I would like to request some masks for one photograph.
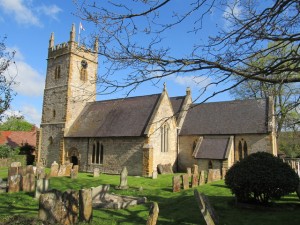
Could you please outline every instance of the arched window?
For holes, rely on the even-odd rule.
[[[80,75],[80,80],[81,80],[85,82],[87,79],[87,69],[85,68],[81,68]]]
[[[238,160],[241,160],[243,157],[243,148],[242,143],[243,142],[239,141],[238,148],[238,157],[239,155]]]
[[[59,79],[60,77],[61,69],[60,65],[57,65],[55,69],[55,79]]]
[[[49,145],[53,144],[53,137],[51,135],[48,140],[49,141]]]
[[[248,149],[246,141],[245,141],[243,146],[244,158],[248,156]]]
[[[104,148],[103,144],[98,143],[100,142],[95,142],[93,145],[92,159],[92,163],[97,164],[103,164],[104,154]]]
[[[165,124],[161,127],[160,131],[161,129],[161,152],[168,152],[169,142],[168,144],[169,128],[167,124]]]

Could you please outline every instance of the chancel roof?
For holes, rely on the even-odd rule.
[[[128,98],[93,102],[87,104],[77,119],[71,127],[66,136],[67,137],[124,137],[143,136],[150,119],[156,106],[161,94],[160,94]]]
[[[178,118],[179,114],[184,102],[184,100],[186,96],[180,96],[176,97],[171,97],[170,99],[173,109],[175,117]]]
[[[256,100],[250,99],[252,100],[240,100],[224,102],[206,103],[192,105],[188,112],[179,135],[221,135],[240,134],[263,133],[268,133],[268,101],[265,99]]]
[[[230,137],[211,137],[207,136],[209,137],[204,137],[199,146],[198,144],[196,150],[195,148],[195,153],[194,157],[197,159],[224,159],[226,158],[226,154],[230,139]]]

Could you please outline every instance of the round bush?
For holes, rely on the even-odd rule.
[[[299,178],[295,171],[287,164],[280,159],[266,152],[257,152],[234,164],[228,171],[225,177],[225,183],[236,197],[239,202],[254,202],[263,204],[267,204],[273,199],[278,199],[283,196],[296,191],[299,182]]]

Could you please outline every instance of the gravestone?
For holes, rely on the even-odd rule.
[[[89,222],[92,220],[93,209],[92,206],[92,189],[83,189],[79,191],[79,217],[80,221]]]
[[[189,178],[190,178],[188,174],[183,174],[182,177],[183,189],[185,190],[189,189]]]
[[[99,177],[100,171],[100,169],[98,168],[94,168],[93,173],[93,177]]]
[[[8,170],[8,177],[16,175],[18,175],[18,167],[9,167]]]
[[[207,197],[203,194],[199,193],[197,189],[194,190],[194,195],[198,204],[200,210],[202,214],[207,225],[213,225],[218,224],[218,217],[215,211],[211,205]]]
[[[105,196],[108,192],[110,188],[110,185],[99,185],[101,186],[93,187],[91,188],[92,194],[92,199],[94,200],[98,200],[105,199]]]
[[[57,174],[58,177],[65,176],[67,168],[67,165],[63,164],[59,166],[58,175]]]
[[[120,185],[115,188],[120,189],[128,189],[128,184],[127,186],[128,180],[127,181],[128,172],[126,167],[123,167],[122,171],[120,175]]]
[[[37,198],[38,199],[42,193],[47,192],[49,190],[50,180],[48,179],[38,179],[37,181],[36,179],[36,183],[35,198]]]
[[[9,192],[13,193],[18,192],[20,191],[20,187],[21,177],[20,175],[15,175],[8,177],[8,192]]]
[[[27,165],[26,168],[26,174],[35,174],[34,171],[34,167],[31,165]]]
[[[57,161],[54,161],[51,166],[51,170],[50,175],[51,177],[55,177],[58,176],[59,166],[56,162]]]
[[[21,167],[22,166],[21,162],[12,162],[10,167]]]
[[[155,202],[153,202],[150,209],[149,214],[146,225],[156,225],[158,217],[159,212],[159,208],[157,203]]]
[[[22,191],[27,192],[34,192],[35,190],[35,175],[33,174],[27,173],[27,174],[21,177],[21,187]]]
[[[206,182],[205,171],[203,170],[200,171],[199,181],[199,185],[204,185]]]
[[[73,163],[69,163],[65,165],[66,170],[65,168],[65,174],[62,176],[71,176],[71,172],[73,165]]]
[[[198,178],[198,174],[192,174],[192,186],[191,184],[192,188],[197,187],[198,187],[199,183]]]
[[[220,169],[209,169],[208,174],[207,183],[209,183],[215,181],[221,180],[221,176]]]
[[[192,170],[189,166],[187,169],[187,173],[190,178],[192,174]]]
[[[192,174],[198,175],[199,174],[198,169],[198,165],[194,164],[192,168]]]
[[[79,166],[78,165],[74,165],[72,169],[71,170],[71,178],[73,179],[77,179]]]
[[[37,179],[42,179],[46,178],[45,168],[40,166],[38,168],[37,166],[36,173]]]
[[[181,188],[181,181],[180,176],[173,176],[172,182],[173,186],[172,184],[173,188],[173,192],[180,192]]]
[[[154,170],[152,174],[152,179],[157,179],[158,174],[156,170]]]
[[[163,174],[173,174],[173,172],[172,165],[170,164],[166,164],[162,165],[164,164],[160,164],[156,167],[158,168],[158,173]]]
[[[56,224],[69,225],[74,224],[78,222],[79,206],[79,196],[78,191],[72,191],[74,190],[67,191],[63,193],[57,190],[52,190],[48,192],[41,195],[39,199],[39,219],[43,221],[47,222],[51,224]]]
[[[20,167],[14,167],[17,168],[18,172],[17,170],[18,175],[22,176],[26,175],[26,167],[22,166]]]

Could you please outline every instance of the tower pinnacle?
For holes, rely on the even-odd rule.
[[[49,48],[55,47],[54,46],[54,33],[52,32],[50,37],[49,44]]]
[[[75,42],[75,25],[73,22],[72,27],[70,33],[70,42]]]

